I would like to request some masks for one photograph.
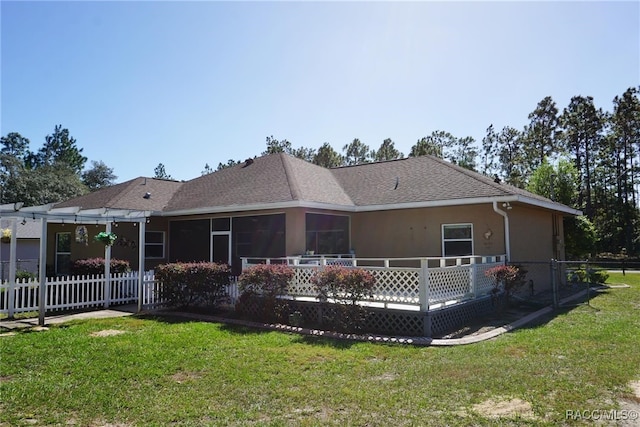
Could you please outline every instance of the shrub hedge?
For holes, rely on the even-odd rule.
[[[289,313],[289,306],[288,301],[279,297],[286,294],[288,284],[295,274],[292,268],[282,264],[259,264],[246,269],[239,278],[239,282],[241,294],[236,305],[236,310],[241,314],[248,316],[257,316],[259,320],[287,322]]]
[[[105,258],[91,258],[89,259],[82,259],[73,261],[71,265],[71,274],[76,275],[97,275],[104,274],[105,264]],[[125,273],[131,271],[129,262],[125,260],[111,259],[110,264],[110,273]]]
[[[162,284],[161,297],[166,300],[167,306],[183,308],[197,306],[215,306],[229,299],[226,287],[230,282],[231,271],[228,265],[206,262],[194,262],[192,263],[171,263],[158,266],[155,270],[156,277]]]
[[[362,269],[356,268],[348,268],[340,266],[330,266],[316,272],[312,280],[318,293],[318,299],[324,304],[321,321],[324,325],[341,332],[359,332],[363,330],[368,312],[365,307],[356,303],[372,295],[375,279],[372,274]],[[329,303],[330,299],[334,303]]]

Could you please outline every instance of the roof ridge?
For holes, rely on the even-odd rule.
[[[284,153],[278,153],[279,157],[284,169],[286,179],[289,185],[288,185],[291,196],[293,200],[300,200],[301,193],[295,174],[291,168],[288,157],[292,157]]]
[[[111,206],[115,205],[118,201],[123,199],[126,193],[127,192],[131,189],[132,189],[134,183],[139,180],[142,179],[154,179],[140,176],[119,184],[126,184],[125,189],[125,191],[122,191],[116,194],[113,198],[109,200]],[[104,207],[108,207],[110,206],[106,206]]]

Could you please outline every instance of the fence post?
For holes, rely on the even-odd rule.
[[[470,273],[471,277],[470,288],[471,294],[473,295],[473,299],[477,299],[477,268],[476,259],[477,258],[474,257],[470,258]]]
[[[9,272],[9,285],[8,289],[9,293],[8,308],[8,317],[13,319],[14,311],[15,299],[16,273],[16,264],[17,232],[17,228],[16,219],[11,219],[11,239],[10,243]]]
[[[424,321],[423,326],[423,334],[428,337],[431,336],[431,325],[429,313],[429,294],[428,259],[421,259],[421,265],[419,277],[419,300],[420,310],[423,314]]]
[[[47,295],[46,261],[47,233],[47,222],[45,217],[41,217],[41,224],[40,247],[39,263],[40,261],[39,276],[39,313],[38,326],[45,326],[46,299]]]
[[[104,259],[105,263],[104,276],[104,307],[109,308],[111,290],[110,287],[110,283],[111,279],[110,274],[111,250],[111,245],[105,245],[105,255]],[[111,223],[107,220],[105,228],[106,233],[111,233]]]
[[[553,308],[556,309],[559,307],[558,298],[557,275],[556,273],[557,269],[557,262],[555,259],[551,259],[550,264],[551,281],[552,285],[553,303]]]

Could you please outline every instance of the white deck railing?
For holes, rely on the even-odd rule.
[[[478,256],[431,258],[404,258],[382,259],[321,256],[315,257],[255,258],[242,258],[243,269],[258,264],[285,264],[294,269],[294,276],[287,291],[289,297],[296,299],[311,299],[316,297],[317,293],[311,280],[317,270],[332,265],[361,268],[371,273],[376,279],[372,297],[366,299],[362,302],[385,307],[400,305],[406,308],[424,311],[455,303],[477,298],[488,294],[493,286],[491,279],[486,277],[485,273],[488,269],[505,263],[506,255]]]
[[[398,305],[405,309],[426,311],[453,303],[469,300],[488,294],[492,288],[492,281],[483,274],[490,268],[505,263],[505,255],[483,257],[477,256],[442,258],[404,258],[384,259],[320,256],[314,257],[258,258],[242,258],[243,270],[249,266],[262,263],[286,264],[294,268],[294,277],[288,287],[288,297],[295,299],[316,300],[317,293],[311,280],[317,270],[332,265],[363,268],[376,278],[373,296],[361,302],[374,306],[391,307]],[[104,275],[59,277],[47,278],[45,311],[50,311],[102,307],[118,304],[139,303],[138,272],[112,274],[107,285]],[[0,280],[0,313],[11,317],[15,313],[39,311],[39,283],[36,279],[19,279],[12,283]],[[160,298],[162,284],[156,280],[153,272],[146,272],[143,279],[142,305],[146,308],[158,307],[164,303]],[[239,296],[237,281],[234,277],[227,289],[233,305]],[[13,298],[8,297],[13,291]]]

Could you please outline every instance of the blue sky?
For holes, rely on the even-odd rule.
[[[31,150],[37,150],[58,123],[68,129],[90,160],[101,160],[114,169],[119,182],[139,176],[152,176],[159,162],[173,178],[184,180],[199,176],[206,162],[213,167],[230,159],[242,160],[264,152],[266,135],[291,141],[293,146],[318,147],[328,141],[337,151],[356,138],[375,149],[388,137],[406,154],[417,140],[435,130],[445,130],[458,137],[473,136],[479,143],[491,123],[498,129],[507,125],[522,129],[539,100],[550,95],[562,110],[574,95],[594,96],[596,105],[611,112],[613,97],[640,83],[640,2],[158,2],[1,2],[1,135],[16,131],[31,140]]]

